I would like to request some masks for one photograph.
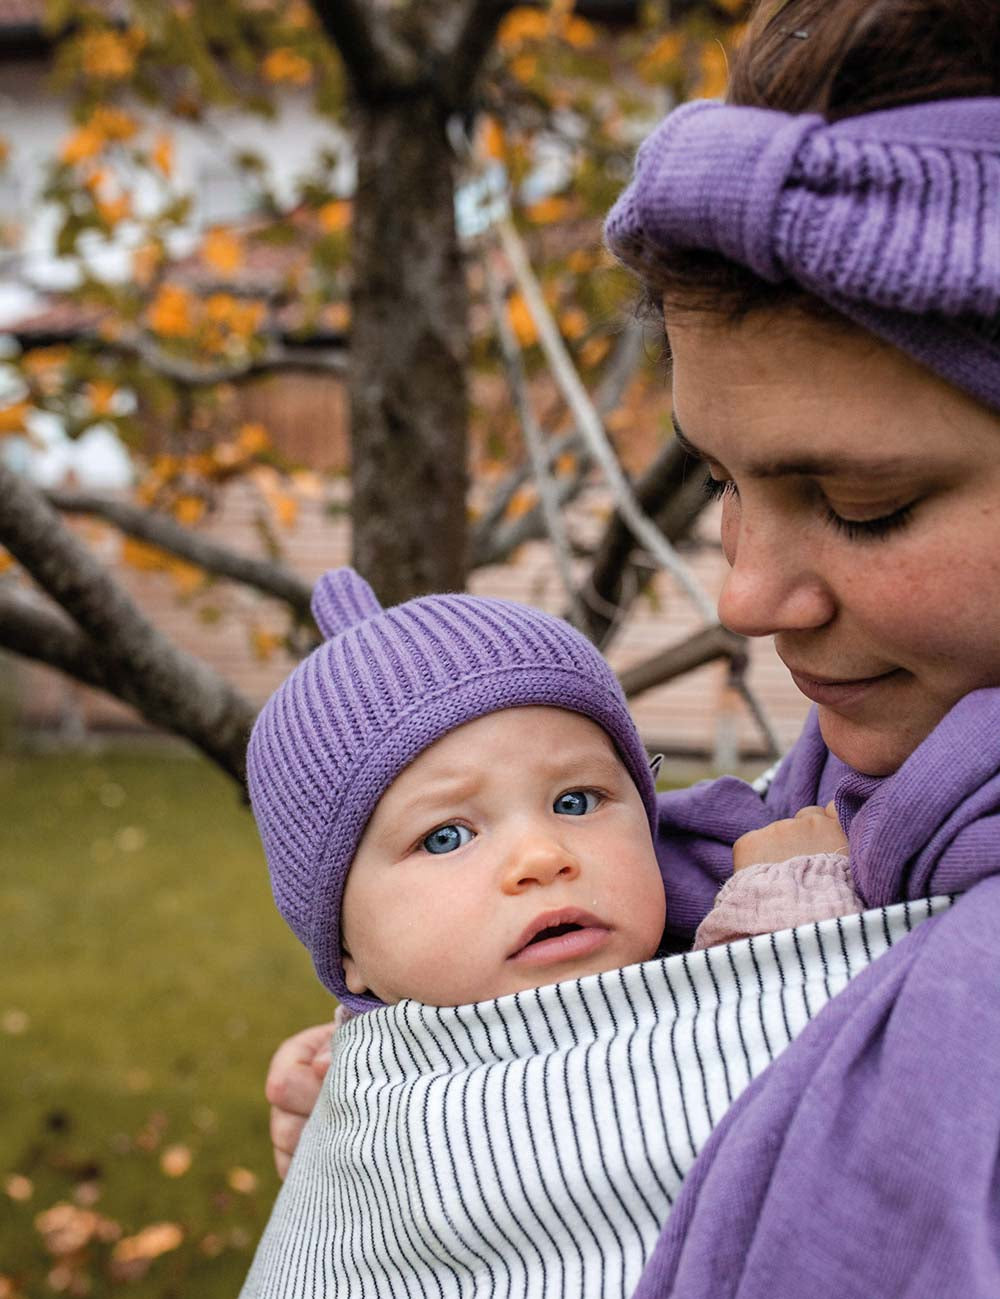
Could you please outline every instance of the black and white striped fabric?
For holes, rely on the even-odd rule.
[[[715,1124],[735,1098],[844,986],[916,924],[950,905],[948,897],[828,921],[551,986],[491,1002],[444,1009],[406,1002],[353,1019],[335,1034],[332,1066],[242,1291],[242,1299],[410,1299],[502,1296],[523,1299],[622,1299],[631,1294],[686,1174]]]

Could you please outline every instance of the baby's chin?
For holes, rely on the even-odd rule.
[[[562,962],[541,968],[531,967],[520,969],[508,962],[506,968],[499,972],[495,980],[488,980],[458,988],[444,989],[424,988],[411,996],[413,1000],[442,1008],[495,1000],[502,997],[605,973],[656,958],[659,951],[659,944],[652,947],[634,948],[624,953],[608,954],[602,960],[598,953],[587,959]]]

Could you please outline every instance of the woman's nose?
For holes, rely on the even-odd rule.
[[[576,857],[555,838],[542,834],[533,834],[515,846],[503,868],[502,885],[504,893],[515,894],[534,886],[545,887],[559,880],[569,882],[580,875],[580,864]]]
[[[745,509],[728,512],[723,524],[723,548],[730,565],[718,601],[719,620],[732,631],[749,636],[760,636],[795,630],[812,630],[826,625],[836,614],[836,601],[818,563],[804,542],[797,544],[795,536],[780,526],[781,520],[767,520],[757,523],[747,518]]]

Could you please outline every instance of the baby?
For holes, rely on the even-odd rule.
[[[656,809],[653,775],[617,679],[595,647],[565,622],[537,610],[500,600],[457,595],[426,596],[384,612],[367,583],[349,568],[329,572],[317,583],[313,611],[326,640],[274,694],[254,727],[247,759],[251,798],[268,859],[277,905],[312,955],[319,978],[354,1013],[409,999],[440,1007],[472,1003],[642,962],[657,955],[663,934],[667,900],[651,838]],[[743,837],[734,847],[735,866],[755,868],[729,882],[698,934],[699,946],[862,909],[850,886],[843,834],[832,812],[814,808]]]
[[[617,679],[595,647],[564,621],[512,602],[461,595],[426,596],[385,611],[360,576],[343,568],[319,580],[312,607],[325,641],[273,695],[254,726],[248,753],[249,787],[280,910],[310,951],[321,981],[358,1020],[338,1032],[332,1066],[242,1292],[243,1299],[296,1299],[308,1295],[493,1294],[494,1273],[507,1272],[509,1293],[544,1296],[548,1265],[569,1277],[567,1294],[630,1293],[670,1206],[661,1171],[674,1161],[667,1133],[679,1106],[663,1107],[654,1071],[630,1072],[631,1085],[617,1095],[611,1075],[641,1042],[662,1059],[673,1036],[665,996],[655,1001],[642,964],[659,954],[668,906],[653,842],[657,806],[652,772]],[[734,875],[698,933],[702,946],[862,909],[849,886],[843,836],[833,814],[814,808],[736,841]],[[523,1233],[537,1195],[580,1206],[597,1178],[644,1229],[625,1236],[606,1206],[595,1204],[585,1230],[540,1226],[546,1245]],[[642,1132],[652,1177],[640,1186],[622,1141],[602,1145],[600,1125]],[[588,975],[641,976],[620,1012]],[[560,1186],[518,1201],[544,1169]],[[570,980],[572,1004],[586,1019],[575,1026],[559,986]],[[757,1048],[754,1071],[771,1058],[766,1040]],[[563,1160],[555,1149],[572,1131],[574,1144]],[[554,1094],[547,1089],[550,1068],[562,1079]]]

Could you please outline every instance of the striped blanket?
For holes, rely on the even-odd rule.
[[[473,1005],[439,1009],[407,1001],[351,1019],[334,1037],[333,1063],[242,1291],[242,1299],[381,1299],[507,1296],[525,1299],[623,1299],[632,1293],[684,1179],[714,1126],[735,1098],[842,988],[918,923],[950,904],[938,898],[865,912]]]

